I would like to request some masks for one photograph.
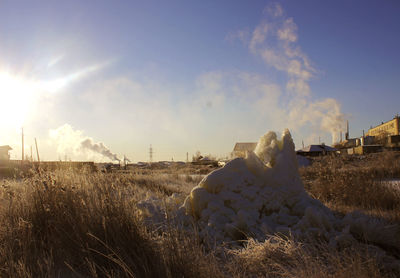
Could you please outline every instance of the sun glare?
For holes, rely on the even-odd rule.
[[[35,83],[7,73],[0,73],[0,92],[1,100],[3,104],[0,110],[0,122],[1,126],[6,127],[13,127],[18,128],[22,126],[26,120],[26,118],[30,111],[32,107],[31,106],[36,88]]]
[[[0,127],[10,127],[19,128],[27,122],[29,116],[33,116],[35,112],[34,109],[34,102],[38,100],[39,95],[43,93],[55,93],[61,90],[70,84],[84,77],[90,73],[98,70],[106,64],[99,64],[81,69],[71,74],[67,75],[51,80],[40,80],[28,79],[18,75],[11,74],[6,71],[0,71],[0,98],[3,104],[2,109],[0,109]]]

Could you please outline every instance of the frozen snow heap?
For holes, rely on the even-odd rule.
[[[248,152],[246,158],[237,158],[229,162],[222,168],[214,171],[205,177],[191,192],[186,198],[181,209],[196,218],[202,236],[210,236],[221,241],[243,239],[247,237],[264,238],[266,234],[281,233],[287,235],[291,234],[295,236],[317,236],[329,241],[334,231],[333,225],[335,218],[330,210],[319,201],[312,198],[305,191],[299,174],[294,144],[289,131],[285,130],[280,141],[275,132],[269,132],[260,138],[254,152]]]

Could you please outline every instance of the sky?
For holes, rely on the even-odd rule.
[[[349,120],[351,138],[360,136],[372,126],[391,119],[400,111],[400,66],[400,2],[393,0],[362,0],[242,1],[236,0],[172,1],[38,1],[0,0],[0,93],[2,105],[0,112],[0,145],[11,145],[11,159],[21,159],[21,134],[24,127],[25,154],[29,155],[36,137],[42,160],[84,160],[109,161],[126,156],[133,162],[149,160],[149,147],[153,147],[153,160],[185,161],[188,153],[189,160],[197,151],[219,157],[228,156],[236,142],[256,142],[266,131],[282,132],[286,127],[290,130],[297,148],[319,142],[330,144],[339,139]]]

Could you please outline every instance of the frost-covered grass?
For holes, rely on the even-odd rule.
[[[196,235],[196,231],[183,231],[171,224],[161,231],[143,223],[136,208],[138,202],[150,197],[164,198],[176,192],[188,193],[198,182],[198,178],[165,172],[161,173],[155,171],[131,174],[76,172],[68,170],[36,173],[25,179],[0,181],[0,277],[352,277],[398,277],[398,273],[388,264],[384,265],[376,259],[373,250],[377,248],[377,243],[365,244],[354,244],[333,249],[323,242],[302,242],[276,235],[264,242],[257,242],[250,239],[235,247],[207,245]],[[328,175],[316,166],[306,171],[315,171],[314,179],[307,176],[311,173],[302,173],[308,180],[306,188],[316,197],[332,208],[347,210],[381,211],[393,225],[400,225],[398,205],[387,205],[381,200],[385,195],[376,196],[351,185],[345,186],[346,182],[357,180],[361,182],[365,176],[355,177],[357,173],[343,171],[343,176],[321,181],[321,177]],[[388,244],[378,246],[391,256],[398,259],[400,254],[391,229],[391,234],[380,231],[380,235]],[[327,193],[322,189],[328,186],[328,182],[332,182]],[[367,196],[355,196],[344,198],[348,194]],[[374,197],[369,205],[365,200]],[[327,168],[332,168],[333,162]]]
[[[362,156],[324,157],[316,160],[311,167],[301,168],[300,172],[302,176],[304,185],[309,194],[323,202],[331,208],[338,211],[345,213],[355,210],[361,210],[368,214],[386,218],[388,220],[396,223],[400,223],[400,191],[384,185],[384,181],[393,178],[400,178],[400,154],[396,152],[387,152]]]
[[[174,191],[163,183],[156,183],[156,177],[145,179],[140,176],[110,174],[80,173],[65,170],[49,173],[39,173],[24,180],[2,180],[1,185],[0,241],[0,277],[186,277],[211,276],[213,263],[193,238],[186,236],[173,227],[161,234],[146,228],[138,219],[134,204],[150,195],[164,196]]]

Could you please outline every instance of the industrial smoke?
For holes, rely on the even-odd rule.
[[[50,137],[57,146],[57,153],[62,156],[68,156],[72,159],[85,159],[83,160],[92,159],[99,159],[102,157],[108,158],[112,161],[121,161],[116,154],[112,153],[110,149],[101,142],[96,142],[90,137],[83,135],[83,131],[79,130],[75,130],[72,126],[68,124],[64,124],[56,129],[49,131]]]
[[[92,138],[87,138],[81,142],[81,146],[83,149],[87,149],[96,153],[98,153],[108,158],[113,161],[120,161],[116,154],[112,153],[102,142],[96,143],[94,143]]]

